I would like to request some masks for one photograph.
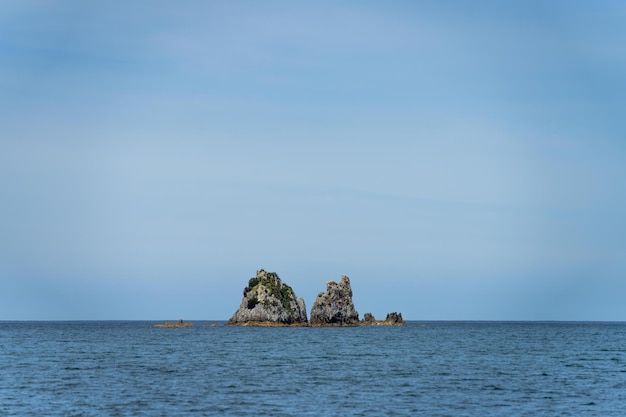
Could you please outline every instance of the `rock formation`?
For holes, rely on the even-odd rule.
[[[406,325],[406,323],[403,319],[401,313],[393,312],[388,314],[384,322],[385,325],[389,325],[404,326]]]
[[[405,326],[406,324],[402,317],[401,313],[394,312],[387,314],[385,321],[380,320],[376,320],[371,313],[365,313],[363,320],[359,324],[362,326]]]
[[[308,326],[305,303],[302,298],[298,299],[291,287],[283,283],[275,272],[267,272],[261,269],[257,272],[256,277],[250,279],[247,286],[243,292],[243,297],[240,307],[225,325],[238,326]],[[310,325],[314,327],[357,326],[406,326],[401,313],[394,312],[388,314],[385,320],[376,320],[371,313],[366,313],[362,321],[359,321],[359,316],[353,304],[350,279],[343,274],[339,283],[332,281],[327,282],[327,290],[318,294],[310,313]],[[177,327],[184,325],[181,320]],[[155,327],[167,327],[163,325]]]
[[[261,270],[257,271],[256,277],[250,279],[248,285],[243,292],[243,299],[239,308],[229,320],[226,325],[249,326],[308,326],[305,304],[303,298],[297,299],[293,289],[282,282],[276,273]]]
[[[377,322],[376,321],[374,317],[371,313],[365,313],[362,322],[365,324]]]
[[[313,305],[310,316],[310,320],[311,326],[321,327],[322,326],[355,326],[359,325],[359,320],[358,313],[355,309],[352,299],[352,291],[349,278],[343,274],[340,284],[332,281],[327,282],[327,291],[319,293]]]

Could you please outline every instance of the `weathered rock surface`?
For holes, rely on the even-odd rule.
[[[319,293],[313,305],[310,316],[310,320],[311,326],[321,327],[322,326],[359,326],[359,317],[352,300],[352,291],[349,278],[343,275],[339,283],[332,281],[327,282],[327,291]]]
[[[367,312],[369,313],[365,313],[362,322],[365,324],[377,322],[376,321],[374,317],[371,313]]]
[[[243,299],[239,308],[229,320],[226,325],[247,326],[308,326],[305,303],[302,298],[298,299],[292,288],[282,282],[276,273],[261,270],[257,271],[256,277],[250,279],[248,285],[243,292]]]

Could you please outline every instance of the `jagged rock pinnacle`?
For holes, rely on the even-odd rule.
[[[349,278],[343,275],[339,283],[332,281],[327,282],[327,291],[319,293],[313,305],[310,316],[310,320],[311,326],[357,326],[359,322],[358,312],[355,309],[352,299],[352,291]]]

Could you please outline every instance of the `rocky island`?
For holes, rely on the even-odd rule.
[[[298,299],[292,288],[282,282],[276,273],[262,270],[256,272],[256,277],[250,279],[247,286],[243,292],[243,297],[240,307],[228,321],[225,325],[236,326],[308,326],[305,303],[302,298]]]
[[[327,291],[319,293],[313,305],[311,312],[311,326],[317,327],[328,326],[355,326],[359,325],[359,317],[352,300],[352,291],[349,277],[343,275],[339,283],[332,281],[327,281]]]
[[[376,320],[371,313],[366,313],[363,320],[359,322],[359,315],[354,306],[352,298],[352,290],[349,277],[343,274],[339,283],[332,281],[327,282],[327,291],[319,293],[313,305],[310,316],[310,324],[314,327],[364,326],[405,326],[406,324],[402,317],[401,313],[394,312],[388,314],[385,320]]]
[[[341,282],[328,281],[326,291],[318,294],[310,313],[310,323],[307,319],[305,304],[302,298],[297,298],[292,288],[281,281],[276,272],[267,272],[262,269],[256,272],[256,277],[250,279],[243,292],[243,297],[240,307],[228,321],[225,325],[234,326],[302,326],[323,327],[374,326],[402,326],[406,325],[400,313],[394,312],[388,314],[385,320],[376,320],[371,313],[365,313],[363,320],[359,320],[359,315],[355,308],[352,298],[352,290],[349,277],[342,274]]]

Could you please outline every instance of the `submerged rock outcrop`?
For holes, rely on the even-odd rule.
[[[332,281],[327,282],[327,291],[319,293],[313,305],[310,315],[310,320],[311,326],[319,327],[324,326],[359,326],[359,317],[352,300],[352,291],[349,277],[343,275],[339,283]]]
[[[226,325],[245,326],[308,326],[305,304],[302,298],[298,299],[292,288],[282,282],[276,273],[262,270],[257,271],[256,277],[249,279],[248,286],[244,289],[242,302],[239,308],[228,321]]]
[[[181,319],[179,319],[178,322],[165,322],[157,324],[155,324],[151,327],[156,328],[170,328],[189,327],[193,327],[193,323],[189,322],[185,322]]]

